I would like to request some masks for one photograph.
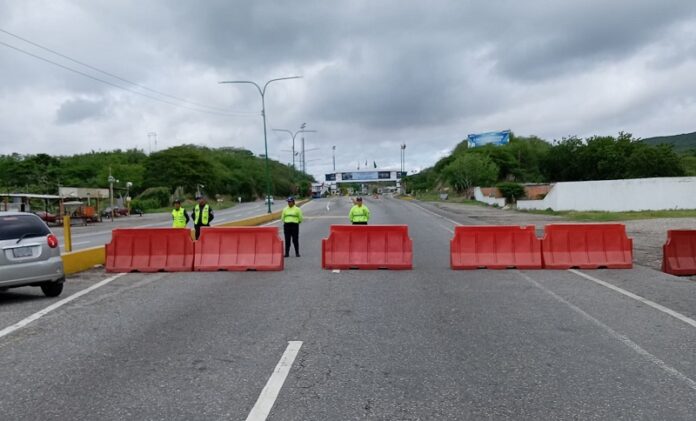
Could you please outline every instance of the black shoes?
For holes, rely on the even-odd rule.
[[[286,258],[290,257],[289,254],[286,253],[284,256]],[[296,257],[301,257],[299,253],[296,253]]]

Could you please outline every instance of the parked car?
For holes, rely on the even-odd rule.
[[[57,216],[49,212],[43,211],[36,211],[35,214],[44,221],[48,223],[56,223],[57,219]]]
[[[45,223],[36,215],[28,213],[14,212],[0,212],[0,290],[24,286],[39,286],[47,297],[55,297],[61,294],[65,280],[65,275],[58,240]]]
[[[267,203],[268,205],[269,201],[272,206],[274,203],[274,198],[271,196],[266,196],[265,203],[266,205]]]

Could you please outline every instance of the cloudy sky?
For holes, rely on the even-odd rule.
[[[291,161],[290,135],[271,131],[272,127],[297,130],[302,122],[318,132],[306,135],[308,172],[318,175],[331,170],[331,145],[336,145],[337,169],[356,169],[358,162],[375,161],[381,167],[399,167],[399,144],[407,144],[407,169],[416,170],[431,165],[470,133],[508,128],[521,135],[537,135],[552,141],[570,135],[615,134],[622,129],[641,137],[696,132],[696,2],[686,0],[470,1],[349,1],[121,0],[117,1],[0,0],[0,154],[43,152],[61,154],[136,147],[149,151],[148,133],[157,132],[157,149],[188,143],[216,146],[238,146],[263,154],[263,130],[260,97],[252,85],[219,85],[221,80],[254,80],[262,83],[271,78],[300,75],[304,78],[270,84],[266,99],[270,156],[283,162]]]

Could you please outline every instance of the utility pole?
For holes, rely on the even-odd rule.
[[[336,145],[332,146],[332,152],[333,168],[334,173],[336,170],[336,164],[335,155]]]
[[[306,165],[305,146],[305,140],[304,135],[301,139],[301,164],[302,172],[306,174]]]

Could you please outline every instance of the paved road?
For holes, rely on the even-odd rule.
[[[111,241],[111,229],[119,227],[171,227],[171,213],[158,213],[156,214],[146,214],[141,217],[137,215],[117,218],[112,221],[106,219],[101,223],[84,226],[75,226],[71,228],[73,246],[73,250],[77,250],[106,244]],[[261,201],[240,204],[228,209],[214,211],[215,217],[212,225],[255,216],[267,213],[267,205]],[[62,252],[64,249],[64,240],[62,227],[53,227],[52,230],[59,239]],[[272,205],[272,210],[279,210],[284,203],[280,202]],[[193,227],[191,222],[188,227]]]
[[[308,219],[301,229],[302,258],[288,258],[284,272],[129,274],[118,278],[58,308],[36,321],[3,335],[2,330],[59,300],[40,298],[40,291],[26,287],[0,294],[0,412],[5,420],[98,419],[179,420],[244,419],[275,384],[280,387],[268,420],[579,419],[694,419],[696,404],[696,285],[643,267],[619,271],[449,271],[448,243],[454,223],[414,204],[391,199],[368,201],[375,223],[408,223],[414,243],[414,271],[321,271],[319,240],[327,234],[329,224],[344,222],[350,205],[345,199],[312,201],[304,209]],[[62,299],[109,276],[94,270],[71,279]],[[302,341],[298,354],[280,363],[290,341]],[[273,373],[289,372],[283,383]]]

